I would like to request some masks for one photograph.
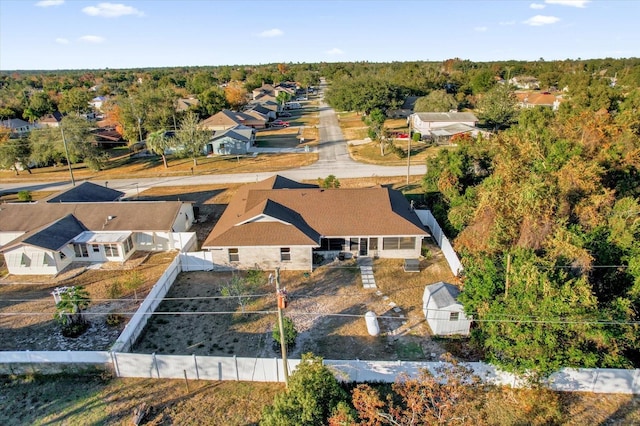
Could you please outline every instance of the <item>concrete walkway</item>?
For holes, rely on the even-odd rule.
[[[372,289],[377,288],[373,271],[373,260],[369,257],[358,257],[357,262],[361,272],[361,277],[364,289]]]

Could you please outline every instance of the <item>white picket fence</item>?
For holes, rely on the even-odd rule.
[[[434,239],[440,248],[448,263],[452,273],[456,276],[463,271],[463,267],[449,240],[445,235],[435,218],[432,214],[430,210],[420,210],[416,209],[415,212],[423,225],[429,228]]]
[[[283,361],[277,358],[225,357],[188,355],[168,355],[109,352],[75,352],[17,351],[15,352],[0,352],[0,364],[99,364],[111,367],[116,376],[131,378],[185,379],[196,380],[266,382],[284,382]],[[547,382],[548,387],[557,391],[571,391],[603,393],[640,394],[640,369],[631,370],[615,369],[574,369],[566,368],[550,376]],[[325,360],[324,364],[330,368],[339,380],[349,382],[383,382],[392,383],[402,374],[415,378],[424,368],[435,374],[440,362],[376,361],[354,360]],[[526,383],[513,374],[502,371],[488,364],[477,362],[466,364],[485,382],[522,388]],[[301,360],[297,359],[288,359],[289,374],[295,371]]]

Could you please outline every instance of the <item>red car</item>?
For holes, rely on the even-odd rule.
[[[273,127],[289,127],[290,123],[279,119],[275,120],[271,123],[272,128]]]

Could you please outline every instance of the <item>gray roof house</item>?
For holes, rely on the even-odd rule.
[[[470,326],[473,319],[466,316],[462,304],[457,301],[460,291],[457,287],[452,284],[441,282],[426,286],[423,295],[423,312],[428,323],[434,335],[468,335],[470,331]]]
[[[69,189],[53,195],[44,200],[48,203],[58,203],[62,202],[67,203],[94,202],[101,202],[116,201],[120,199],[125,195],[123,192],[86,181]]]
[[[19,137],[28,133],[35,128],[32,124],[23,120],[16,118],[5,120],[0,121],[0,126],[8,129],[10,133],[11,137]]]
[[[137,250],[147,251],[188,250],[196,245],[195,233],[188,231],[194,219],[192,203],[166,201],[64,202],[65,194],[60,194],[57,202],[17,203],[0,204],[0,251],[4,256],[9,272],[16,275],[56,275],[74,261],[90,262],[125,261]]]
[[[239,125],[229,129],[215,131],[213,136],[206,145],[205,150],[208,155],[242,155],[247,153],[255,142],[255,129],[245,126]]]

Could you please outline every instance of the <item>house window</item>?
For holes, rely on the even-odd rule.
[[[281,247],[280,252],[281,261],[290,261],[291,259],[291,255],[290,248],[282,248]]]
[[[131,236],[130,236],[125,240],[124,245],[124,252],[125,254],[130,252],[133,246]]]
[[[105,255],[108,257],[117,257],[119,256],[118,245],[116,244],[106,244],[104,245]]]
[[[350,251],[357,251],[359,248],[359,238],[351,238],[350,241]]]
[[[369,241],[369,249],[372,250],[378,250],[378,238],[370,238]]]
[[[399,240],[399,249],[414,249],[415,247],[415,237],[401,237]]]
[[[458,321],[459,319],[459,312],[452,312],[451,311],[449,320],[452,321]]]
[[[383,250],[396,250],[398,247],[399,239],[396,237],[385,237],[387,238],[383,238]]]
[[[74,244],[74,248],[75,256],[78,258],[84,258],[89,257],[87,246],[86,244]]]
[[[342,251],[345,243],[345,240],[340,238],[323,238],[321,241],[321,245],[320,250],[341,251]]]
[[[99,245],[93,244],[90,246],[92,247],[92,251],[95,253],[99,253],[100,249],[99,250]]]
[[[63,260],[67,257],[66,256],[61,250],[59,253],[58,251],[60,259]]]
[[[383,239],[383,250],[406,250],[415,248],[415,237],[387,237]]]
[[[238,262],[239,260],[239,255],[238,248],[230,248],[228,249],[229,261],[232,262]]]

